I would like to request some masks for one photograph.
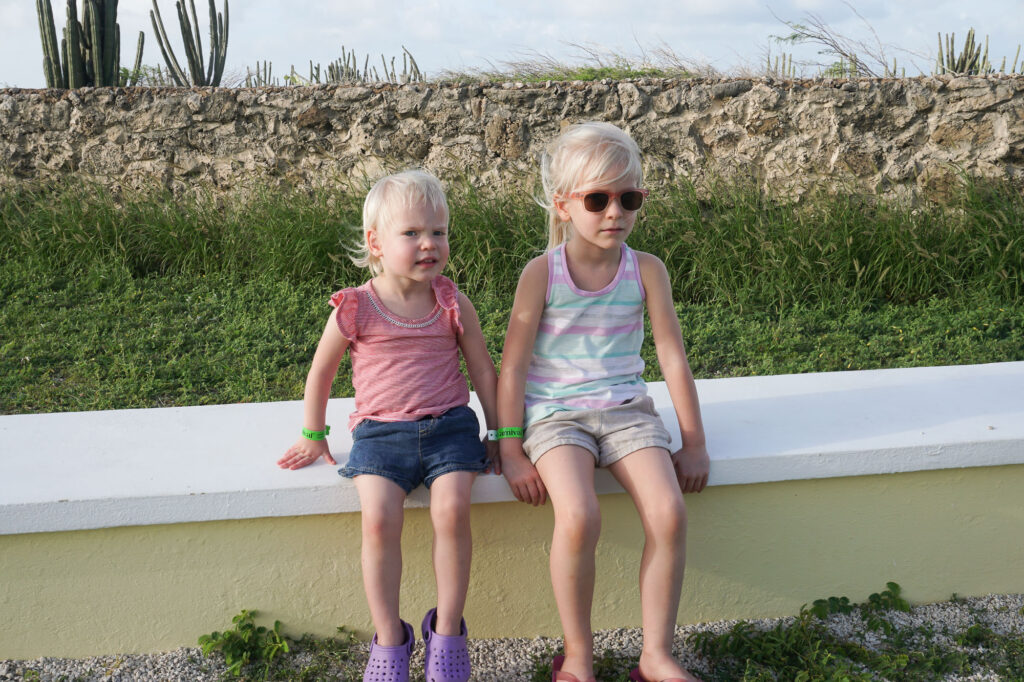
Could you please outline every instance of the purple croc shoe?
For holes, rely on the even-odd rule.
[[[371,643],[369,658],[363,677],[363,682],[409,682],[409,663],[414,643],[414,632],[411,624],[401,621],[406,638],[405,643],[397,646],[382,646],[377,644],[377,637],[375,633]]]
[[[438,634],[434,630],[436,623],[436,609],[430,609],[424,618],[422,625],[422,634],[426,646],[424,667],[426,682],[468,682],[470,678],[470,662],[467,647],[467,630],[464,618],[460,626],[461,631],[459,636],[447,636]]]

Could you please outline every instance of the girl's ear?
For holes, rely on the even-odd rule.
[[[571,217],[569,213],[566,209],[568,199],[562,198],[557,195],[556,194],[553,200],[553,205],[556,213],[560,220],[567,223],[571,222]]]
[[[371,227],[365,230],[364,237],[370,254],[375,257],[380,258],[382,254],[381,248],[376,229],[375,227]]]

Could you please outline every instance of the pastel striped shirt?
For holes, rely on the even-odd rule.
[[[639,353],[644,337],[643,314],[645,295],[635,253],[623,243],[618,271],[612,281],[600,291],[583,291],[575,285],[566,266],[564,244],[548,252],[548,283],[544,310],[540,319],[525,388],[525,425],[530,424],[558,411],[610,407],[647,394],[642,375],[645,364]]]
[[[375,292],[371,280],[359,287],[338,291],[330,298],[330,304],[338,309],[336,320],[340,331],[349,342],[356,410],[349,416],[349,428],[353,429],[363,419],[389,422],[413,421],[426,416],[438,416],[453,407],[468,404],[470,396],[466,379],[460,370],[458,336],[462,330],[456,285],[446,277],[437,276],[431,283],[438,304],[427,316],[414,320],[401,317],[386,308]]]

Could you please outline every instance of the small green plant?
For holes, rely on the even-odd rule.
[[[200,636],[198,642],[205,657],[216,651],[223,653],[229,674],[239,677],[247,666],[263,666],[259,673],[260,679],[268,679],[273,661],[278,655],[290,651],[286,638],[280,634],[281,622],[276,620],[272,628],[256,625],[254,621],[256,610],[243,610],[231,620],[235,625],[234,629]]]
[[[838,613],[845,614],[851,613],[855,608],[847,597],[833,597],[825,599],[814,600],[810,613],[821,619],[825,619],[829,615]]]
[[[879,593],[874,593],[869,595],[867,603],[863,606],[866,610],[878,612],[893,611],[910,612],[910,603],[901,597],[901,588],[896,582],[886,582],[887,589]]]

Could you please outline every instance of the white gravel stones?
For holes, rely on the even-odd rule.
[[[214,682],[221,679],[224,668],[220,659],[205,659],[197,648],[184,648],[169,652],[147,655],[115,655],[80,659],[42,658],[30,661],[0,660],[0,681],[35,680],[43,682]],[[901,629],[930,625],[935,634],[935,642],[945,646],[955,646],[952,636],[978,623],[1001,635],[1016,635],[1024,638],[1024,594],[1002,594],[917,606],[907,613],[889,612],[886,620]],[[540,637],[482,640],[472,638],[468,644],[476,682],[516,682],[528,680],[537,660],[546,660],[561,647],[560,640]],[[624,628],[595,632],[595,652],[598,656],[607,651],[616,656],[638,657],[642,641],[640,630]],[[837,614],[827,618],[826,625],[837,637],[869,646],[877,645],[880,640],[877,634],[865,628],[864,622],[858,614]],[[689,636],[697,632],[726,633],[737,621],[720,621],[676,628],[676,653],[687,667],[707,667],[686,643]],[[366,644],[360,644],[350,661],[337,664],[324,679],[361,680]],[[945,682],[964,682],[999,680],[996,676],[976,675],[948,677]],[[420,642],[413,660],[413,680],[422,680],[422,646]],[[288,657],[292,667],[298,671],[311,662],[310,654],[300,653]],[[769,629],[790,619],[767,619],[750,622],[756,627]]]

